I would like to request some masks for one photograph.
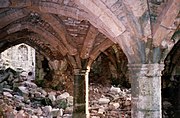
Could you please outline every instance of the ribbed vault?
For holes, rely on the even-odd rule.
[[[86,59],[90,57],[94,58],[97,52],[93,51],[95,49],[101,50],[96,46],[103,41],[97,42],[96,37],[99,33],[103,33],[106,37],[108,39],[115,43],[118,43],[128,58],[129,63],[148,63],[147,55],[151,52],[146,51],[145,52],[146,48],[153,48],[157,46],[161,46],[161,42],[165,41],[168,43],[171,37],[176,30],[179,24],[178,9],[178,0],[168,1],[161,1],[157,2],[153,0],[148,3],[145,1],[138,1],[134,2],[133,0],[129,1],[113,0],[114,1],[98,0],[61,0],[57,1],[51,0],[17,0],[19,1],[11,0],[3,0],[0,4],[1,9],[0,11],[1,25],[0,23],[1,32],[3,32],[1,39],[4,35],[9,34],[25,29],[32,31],[40,35],[45,38],[47,42],[59,51],[63,56],[68,55],[72,56],[79,55],[80,58]],[[146,44],[148,42],[154,44],[154,47],[147,47]],[[170,12],[173,10],[174,12]]]
[[[71,70],[74,75],[74,115],[81,116],[78,110],[82,108],[83,115],[85,115],[85,103],[84,89],[86,85],[86,98],[88,98],[88,81],[84,82],[87,78],[88,69],[102,52],[109,58],[115,68],[118,62],[114,56],[115,49],[114,44],[119,46],[124,54],[122,55],[127,57],[128,63],[128,68],[131,72],[130,77],[132,80],[132,100],[133,104],[132,109],[132,117],[146,117],[147,114],[150,117],[159,117],[161,113],[161,73],[163,69],[163,63],[165,58],[177,42],[179,42],[179,35],[180,13],[180,0],[0,0],[0,52],[1,52],[14,45],[21,43],[26,43],[37,50],[46,57],[54,68],[55,79],[59,80],[63,73],[59,73],[60,60],[64,59],[68,61],[68,65],[72,66]],[[114,51],[113,53],[106,50],[109,49]],[[86,106],[88,106],[88,99],[86,102]],[[142,111],[146,115],[142,116]],[[176,34],[176,38],[172,37]],[[119,55],[121,53],[115,53]],[[121,73],[119,70],[117,73]]]

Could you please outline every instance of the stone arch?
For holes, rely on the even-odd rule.
[[[131,46],[123,39],[125,37],[130,35],[125,32],[127,32],[126,29],[125,25],[121,22],[113,12],[107,7],[105,5],[102,1],[98,1],[92,0],[94,1],[89,0],[87,1],[79,0],[81,1],[76,0],[75,3],[77,4],[83,9],[87,12],[88,12],[88,15],[86,15],[86,19],[101,32],[107,36],[108,38],[114,42],[119,44],[122,48],[129,60],[130,58],[131,60],[129,52],[126,49],[126,48],[127,47],[131,48]],[[107,22],[111,19],[112,22],[111,22],[107,24]],[[130,40],[132,41],[130,37],[128,40]],[[126,47],[124,47],[123,45],[127,46]]]
[[[72,45],[68,43],[67,38],[70,38],[66,35],[68,35],[61,22],[58,21],[54,16],[50,14],[45,14],[45,12],[44,14],[45,10],[42,15],[41,13],[39,17],[43,18],[41,19],[49,23],[51,26],[56,32],[60,37],[62,41],[62,42],[66,48],[67,48],[69,53],[71,54],[69,55],[74,55],[78,52],[77,51]],[[23,18],[30,16],[28,15],[32,15],[34,14],[38,15],[38,13],[32,12],[31,12],[27,9],[25,8],[21,8],[23,9],[14,9],[8,10],[3,13],[1,14],[3,14],[1,19],[3,23],[0,26],[0,28],[2,28],[10,24],[11,24],[16,21],[17,22]]]
[[[65,4],[61,3],[58,1],[41,1],[39,0],[35,1],[31,0],[23,1],[22,0],[18,1],[11,0],[7,1],[4,0],[2,3],[4,4],[0,4],[2,8],[11,7],[15,7],[13,8],[20,7],[28,7],[31,9],[37,10],[41,12],[51,13],[55,14],[59,14],[67,16],[68,15],[71,17],[78,19],[84,19],[91,18],[89,19],[92,24],[96,23],[97,20],[102,21],[98,28],[100,28],[106,34],[108,33],[110,36],[115,37],[116,37],[122,33],[125,29],[121,22],[108,10],[105,10],[105,8],[104,4],[100,1],[93,2],[89,0],[87,1],[75,1],[76,4],[83,7],[78,9],[72,6],[70,6],[70,7]],[[87,12],[91,13],[93,17],[94,15],[96,19],[95,21],[90,17],[92,16],[88,16]],[[106,21],[111,20],[109,19],[113,18],[113,20],[111,24],[107,24]],[[106,29],[102,27],[105,27],[109,29],[110,30],[104,30]],[[98,5],[99,3],[101,7],[98,7],[97,3]],[[114,29],[111,29],[112,26],[114,26]],[[94,9],[96,9],[96,11],[91,11]],[[105,12],[105,11],[109,13],[107,15]],[[94,14],[98,14],[100,16],[98,16]],[[101,14],[100,12],[102,11],[103,13]],[[66,9],[70,9],[70,11],[68,10]],[[94,26],[98,26],[97,24]],[[101,16],[100,17],[100,18],[97,17]],[[113,35],[110,34],[113,33]],[[85,8],[85,12],[84,10]],[[119,25],[121,26],[118,26]],[[110,32],[112,33],[109,33]]]
[[[29,13],[29,11],[27,9],[23,8],[21,9],[9,9],[1,13],[2,15],[0,18],[2,23],[0,25],[0,29],[15,21],[17,21],[17,20],[27,16]]]
[[[179,56],[180,52],[179,50],[180,48],[179,49],[180,43],[180,39],[173,47],[166,57],[165,61],[164,59],[165,62],[163,62],[167,65],[165,66],[168,66],[169,70],[168,68],[169,73],[166,74],[165,72],[165,75],[172,75],[173,71],[176,66],[178,66],[180,55]]]
[[[79,9],[71,8],[71,13],[66,9],[60,8],[58,4],[59,3],[55,4],[53,1],[40,3],[35,7],[39,7],[38,8],[37,10],[43,12],[56,14],[68,16],[70,13],[70,17],[72,17],[79,20],[87,20],[101,32],[114,42],[120,43],[118,44],[121,45],[127,45],[126,42],[124,43],[123,44],[118,42],[117,40],[122,40],[120,37],[120,36],[125,30],[125,26],[120,22],[122,21],[118,20],[116,16],[109,10],[107,8],[102,1],[93,1],[87,0],[89,1],[75,1],[75,5],[76,4],[80,7]],[[109,23],[107,24],[108,21],[112,19],[114,20]],[[49,9],[48,5],[49,3],[49,6],[54,6]],[[65,5],[61,5],[65,8],[67,6]],[[46,6],[41,4],[46,4],[47,7],[43,7]],[[123,48],[124,52],[125,51],[127,50]],[[126,54],[127,56],[129,52],[127,52]],[[95,10],[93,12],[93,9],[97,9]],[[98,17],[96,14],[96,13],[99,15]],[[100,12],[102,12],[103,11],[102,15]],[[100,4],[100,8],[99,6]],[[91,6],[92,5],[94,6]],[[105,13],[106,12],[108,13]]]
[[[91,23],[101,31],[108,36],[112,37],[109,39],[115,40],[112,38],[114,38],[120,35],[125,31],[125,27],[124,26],[110,10],[105,6],[103,2],[99,1],[95,1],[87,0],[86,1],[80,0],[75,0],[76,5],[77,4],[83,9],[87,12],[88,12],[89,16],[86,17]],[[106,23],[110,20],[111,18],[111,22],[110,23]],[[113,26],[113,30],[112,28]]]
[[[10,1],[6,1],[2,2],[1,7],[11,7],[15,8],[20,7],[26,7],[31,9],[37,11],[44,13],[51,13],[61,15],[69,16],[77,19],[84,19],[90,21],[92,25],[96,27],[104,34],[114,42],[117,42],[122,48],[127,57],[128,57],[129,63],[146,63],[145,44],[146,43],[148,38],[152,38],[153,36],[153,43],[158,42],[157,40],[162,40],[162,38],[157,38],[158,34],[159,33],[154,33],[152,37],[151,31],[144,35],[138,33],[140,32],[144,32],[139,25],[136,17],[139,17],[141,13],[141,15],[146,15],[147,10],[148,8],[147,4],[143,4],[145,5],[144,9],[141,5],[139,1],[134,5],[136,6],[129,5],[132,3],[123,1],[122,4],[126,7],[117,10],[118,6],[117,1],[112,1],[110,2],[102,0],[97,1],[93,0],[79,0],[71,1],[71,5],[68,4],[68,2],[65,3],[61,1],[43,1],[37,0],[39,1],[28,0],[24,1],[20,0],[21,1],[8,0]],[[168,3],[166,12],[164,13],[166,17],[169,14],[174,17],[176,13],[172,13],[171,15],[170,11],[174,9],[175,9],[176,12],[178,8],[178,4],[176,4],[179,0],[175,0],[175,1]],[[120,15],[120,17],[125,17],[126,19],[124,22],[123,19],[119,20],[117,14],[118,16],[119,12],[128,12],[132,15],[125,14],[127,15]],[[151,30],[149,20],[145,21],[145,22],[148,29]],[[140,13],[135,11],[136,7],[139,7],[138,11],[142,10],[144,12]],[[170,17],[162,21],[162,23],[165,23]],[[128,11],[132,6],[133,11]],[[106,22],[109,21],[109,20],[113,21],[107,24]],[[161,28],[160,26],[160,30],[156,31],[157,32],[161,32]],[[132,57],[136,57],[135,60],[132,60]],[[131,35],[134,33],[135,36]],[[127,41],[129,42],[131,43],[127,43]],[[110,6],[105,6],[108,5]],[[142,57],[144,58],[139,58]]]
[[[179,112],[180,101],[179,103],[180,95],[180,89],[179,85],[180,77],[180,64],[179,60],[180,56],[180,40],[178,40],[178,41],[172,48],[168,53],[166,57],[163,61],[164,61],[165,67],[162,73],[162,78],[161,76],[162,82],[162,103],[167,102],[168,102],[173,105],[171,107],[173,108],[167,107],[167,109],[165,105],[164,104],[162,108],[164,112],[168,111],[169,110],[171,112],[167,113],[167,116],[171,116],[174,115],[174,117],[178,117],[179,113],[178,110]]]
[[[11,47],[19,44],[24,43],[32,47],[39,53],[43,55],[49,60],[51,60],[58,59],[60,55],[60,59],[61,57],[62,59],[61,55],[62,56],[60,52],[56,54],[57,53],[53,53],[56,52],[56,48],[52,47],[54,46],[48,45],[46,44],[44,40],[44,37],[37,35],[39,34],[33,33],[28,33],[28,36],[26,33],[16,32],[17,33],[13,33],[6,36],[0,39],[1,46],[0,51],[1,52],[2,52],[7,49]]]
[[[118,44],[113,44],[107,48],[98,55],[97,55],[98,57],[92,61],[91,58],[88,65],[89,66],[90,66],[92,71],[89,72],[98,74],[98,78],[95,79],[101,78],[102,76],[103,74],[105,80],[109,80],[110,81],[106,83],[111,83],[113,85],[125,85],[125,81],[129,84],[128,70],[127,63],[128,65],[128,61],[127,58]],[[94,71],[95,68],[100,68],[102,69],[99,70],[103,72]],[[96,61],[97,63],[99,58],[101,61],[100,60],[99,64],[104,64],[104,66],[102,65],[101,66],[96,63]],[[102,83],[106,81],[101,80],[103,81]],[[127,86],[130,87],[129,85]],[[100,67],[104,67],[102,68]],[[102,75],[100,74],[102,73]],[[91,75],[93,74],[89,74]],[[110,73],[107,73],[108,72]]]
[[[67,48],[68,52],[70,55],[74,55],[77,54],[77,49],[70,44],[70,42],[68,42],[68,40],[70,37],[65,28],[63,25],[64,25],[61,20],[56,18],[56,17],[51,14],[47,15],[49,14],[43,14],[41,15],[43,19],[43,20],[47,21],[56,32],[57,32],[66,48]]]
[[[87,20],[101,32],[114,42],[117,42],[122,48],[128,58],[130,63],[134,63],[131,59],[132,56],[139,55],[135,58],[139,58],[140,56],[143,52],[139,52],[140,48],[141,48],[143,43],[141,43],[140,39],[136,40],[132,40],[133,35],[129,38],[128,39],[129,34],[125,32],[127,32],[127,26],[125,26],[123,22],[118,19],[114,12],[113,12],[101,1],[97,1],[85,0],[87,1],[80,0],[76,0],[72,3],[77,5],[75,5],[69,6],[65,4],[58,1],[36,1],[36,2],[32,0],[23,1],[14,2],[13,0],[8,2],[6,0],[4,4],[2,4],[2,7],[12,7],[14,8],[21,7],[25,6],[33,10],[38,11],[44,13],[51,13],[61,15],[69,16],[77,19],[81,19]],[[139,63],[143,61],[142,59],[136,59],[136,63]],[[129,40],[133,43],[130,44],[126,42],[128,40]],[[71,8],[69,12],[67,8]],[[131,31],[134,29],[130,27]],[[137,38],[141,38],[143,37],[139,37]],[[127,38],[126,40],[123,38]]]
[[[13,24],[8,27],[6,32],[1,33],[5,35],[4,36],[8,35],[12,33],[14,33],[18,31],[25,30],[23,29],[28,29],[28,30],[36,33],[43,37],[45,38],[42,38],[44,41],[48,43],[61,52],[61,53],[64,57],[67,53],[68,52],[65,46],[59,41],[58,40],[57,38],[47,31],[45,30],[41,27],[34,26],[29,23],[22,23],[24,24],[16,23],[18,24]],[[1,38],[3,38],[3,35],[1,35]]]
[[[174,49],[177,44],[178,46],[180,35],[178,28],[171,37],[170,39],[165,39],[161,42],[162,52],[161,57],[161,61],[163,64],[168,55],[173,49],[173,47]]]
[[[84,61],[87,61],[85,65],[87,66],[84,68],[88,68],[86,67],[90,68],[92,63],[93,63],[93,62],[99,55],[99,54],[103,52],[114,44],[111,40],[107,39],[104,41],[90,52],[90,55],[88,59],[84,59]],[[72,68],[77,69],[75,68],[85,69],[81,66],[82,64],[82,62],[80,60],[79,55],[71,56],[72,55],[67,55],[67,59],[69,60],[70,64],[72,67]],[[80,63],[80,67],[79,65]]]
[[[172,1],[168,1],[166,6],[160,16],[158,17],[157,22],[152,28],[153,28],[153,36],[152,36],[154,40],[153,39],[153,44],[156,46],[162,45],[161,44],[164,39],[170,40],[172,36],[176,30],[179,26],[178,27],[179,23],[179,13],[180,15],[179,10],[179,4],[180,0],[170,0]]]
[[[178,58],[180,57],[179,54],[180,52],[179,51],[180,39],[179,41],[180,35],[180,33],[178,29],[176,32],[174,32],[173,36],[172,36],[170,41],[164,42],[162,42],[164,49],[161,60],[163,62],[166,66],[165,65],[165,70],[163,71],[167,70],[167,69],[166,68],[168,67],[166,67],[167,65],[170,69],[171,68],[170,70],[169,68],[168,71],[170,71],[170,73],[168,73],[165,72],[165,74],[170,75],[172,74],[174,68],[175,68],[177,62],[178,65]],[[179,56],[176,56],[177,55]]]
[[[112,6],[106,6],[104,1],[98,0],[100,1],[90,0],[84,0],[86,1],[80,0],[75,0],[75,3],[81,8],[87,12],[88,14],[85,18],[101,32],[114,42],[119,44],[123,51],[126,55],[128,59],[129,63],[145,63],[145,41],[143,40],[146,40],[149,34],[144,34],[144,37],[143,35],[141,30],[142,30],[138,23],[136,18],[132,12],[133,11],[128,11],[127,5],[123,2],[124,7],[119,9],[119,4],[117,1],[107,1],[106,2]],[[114,8],[112,7],[113,5],[114,3]],[[113,22],[108,22],[110,20]],[[107,22],[109,23],[107,25],[106,21]],[[116,10],[118,11],[120,12],[116,12]],[[116,3],[116,2],[117,2],[117,6]]]
[[[95,59],[99,56],[100,53],[104,51],[108,48],[113,45],[113,42],[110,40],[108,39],[106,40],[98,46],[93,50],[92,51],[90,54],[90,58],[88,62],[87,66],[91,67],[91,65]]]
[[[53,75],[53,80],[55,76],[56,78],[57,73],[55,73],[54,72],[57,68],[54,67],[52,62],[56,61],[54,60],[58,61],[62,59],[66,59],[66,57],[63,57],[60,52],[56,54],[56,53],[54,54],[55,51],[53,51],[57,49],[56,48],[52,46],[48,47],[46,47],[46,45],[42,36],[38,36],[40,35],[35,33],[29,32],[28,34],[30,35],[27,35],[22,31],[23,32],[19,31],[21,32],[17,32],[7,35],[9,36],[4,37],[4,39],[2,40],[0,40],[0,44],[2,44],[0,48],[1,49],[0,51],[6,50],[7,49],[11,47],[19,44],[24,43],[32,47],[39,53],[47,59],[49,67],[50,67],[50,72],[51,72],[54,73]],[[20,45],[23,47],[24,47],[24,45]],[[66,77],[65,75],[64,73],[64,77]]]

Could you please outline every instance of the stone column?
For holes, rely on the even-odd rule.
[[[161,73],[164,68],[164,64],[129,64],[128,66],[130,73],[131,82],[132,96],[132,115],[131,113],[132,118],[160,118],[162,117],[161,100]]]
[[[74,106],[73,111],[73,118],[86,118],[86,112],[85,108],[86,110],[85,93],[85,80],[86,70],[76,69],[74,71],[75,76],[74,74],[75,78],[74,76],[74,99],[73,108]]]
[[[85,96],[86,105],[86,118],[90,118],[89,109],[89,77],[90,67],[88,66],[86,71],[85,80],[85,87],[86,93],[85,91],[86,95],[85,94],[86,98]]]

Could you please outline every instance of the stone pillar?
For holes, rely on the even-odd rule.
[[[74,106],[73,111],[73,118],[86,118],[86,112],[85,108],[86,110],[85,94],[85,80],[86,70],[76,69],[74,71],[75,76],[74,74],[75,78],[74,76],[74,99],[73,108]]]
[[[162,117],[161,100],[161,73],[164,68],[164,64],[129,64],[128,66],[130,73],[131,82],[132,96],[132,115],[131,113],[132,118],[160,118]]]
[[[86,118],[90,118],[89,109],[89,77],[90,67],[87,67],[85,78],[85,85],[86,93],[85,91],[86,95],[85,94],[86,98],[85,96],[86,105]]]

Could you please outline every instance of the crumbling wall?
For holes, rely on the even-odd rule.
[[[9,67],[14,69],[15,70],[22,70],[28,73],[28,72],[32,72],[34,76],[35,68],[35,49],[34,49],[31,47],[23,43],[18,45],[17,45],[10,48],[6,50],[0,54],[1,55],[0,58],[0,67],[1,69],[5,69]]]

